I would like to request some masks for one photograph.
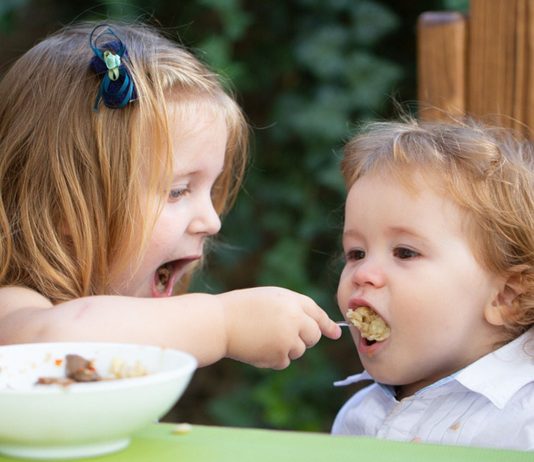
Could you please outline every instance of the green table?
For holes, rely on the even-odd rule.
[[[176,426],[172,424],[153,424],[137,434],[127,449],[110,455],[77,460],[101,462],[178,462],[293,462],[297,461],[314,462],[339,462],[348,461],[375,462],[415,462],[419,461],[442,462],[484,462],[501,461],[505,462],[526,461],[534,462],[534,453],[526,452],[444,446],[416,443],[404,443],[360,437],[332,436],[326,434],[203,426],[193,426],[190,432],[179,434],[174,432]],[[0,456],[0,462],[20,460]]]

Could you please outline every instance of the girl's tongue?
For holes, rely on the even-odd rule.
[[[176,278],[176,274],[175,267],[171,261],[162,265],[156,270],[153,281],[152,288],[152,297],[168,297],[172,295],[174,283]]]

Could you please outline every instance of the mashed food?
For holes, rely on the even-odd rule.
[[[354,310],[349,309],[346,314],[347,317],[352,323],[356,327],[360,330],[362,336],[368,340],[373,341],[382,341],[389,337],[390,333],[390,328],[378,314],[368,307],[364,306],[360,306]]]

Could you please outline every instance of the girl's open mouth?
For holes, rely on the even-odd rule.
[[[164,263],[158,268],[154,274],[154,278],[152,282],[152,297],[169,297],[173,294],[173,290],[176,283],[184,274],[188,266],[196,261],[198,261],[201,257],[194,257],[182,258]]]
[[[152,295],[157,297],[171,296],[173,284],[170,283],[173,278],[174,270],[174,266],[173,262],[167,262],[159,267],[155,272],[152,290]]]
[[[155,272],[152,287],[152,297],[168,297],[172,295],[174,286],[177,280],[183,273],[186,266],[195,259],[181,259],[167,262],[161,265]]]

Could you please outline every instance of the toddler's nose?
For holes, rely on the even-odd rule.
[[[380,264],[376,260],[372,259],[366,259],[361,262],[354,270],[352,276],[352,280],[354,284],[359,285],[370,285],[380,287],[385,284],[385,276],[384,271]]]

